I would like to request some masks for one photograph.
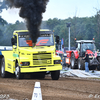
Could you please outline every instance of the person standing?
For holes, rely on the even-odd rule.
[[[89,62],[89,56],[87,52],[86,50],[85,57],[82,58],[85,60],[85,71],[88,72],[89,72],[89,66],[88,68]]]

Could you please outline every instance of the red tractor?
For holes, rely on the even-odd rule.
[[[85,68],[85,60],[83,60],[84,55],[85,57],[85,53],[87,50],[89,57],[89,69],[91,70],[95,70],[96,68],[100,70],[100,62],[99,64],[100,60],[100,54],[99,56],[96,50],[95,41],[93,40],[77,40],[76,43],[76,50],[66,51],[67,53],[67,61],[69,57],[70,64],[69,64],[72,69],[77,69],[77,68],[81,70],[84,70]]]

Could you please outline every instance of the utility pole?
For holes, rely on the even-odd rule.
[[[69,51],[70,49],[70,29],[71,23],[69,22],[70,23],[66,23],[68,28],[69,28]]]

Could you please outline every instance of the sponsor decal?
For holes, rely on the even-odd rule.
[[[19,57],[19,55],[14,53],[13,52],[13,57]]]
[[[12,69],[11,68],[11,64],[8,63],[8,68]]]

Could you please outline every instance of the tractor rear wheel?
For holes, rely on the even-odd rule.
[[[78,69],[80,70],[84,70],[85,68],[85,61],[81,58],[79,58],[78,61]]]

